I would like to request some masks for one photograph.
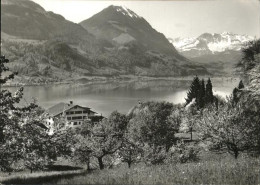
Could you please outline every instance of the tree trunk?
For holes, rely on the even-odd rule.
[[[90,171],[90,161],[88,159],[87,164],[87,171]]]
[[[33,171],[33,169],[30,169],[31,174]]]
[[[238,150],[236,150],[235,149],[234,154],[235,159],[237,159],[239,154]]]
[[[99,157],[98,160],[99,166],[101,170],[104,169],[104,166],[102,158],[104,157]]]
[[[216,110],[218,110],[218,99],[216,97],[215,100]]]
[[[191,126],[190,130],[191,136],[191,142],[192,140],[192,134],[193,128]]]
[[[128,161],[127,163],[129,168],[131,168],[131,161]]]

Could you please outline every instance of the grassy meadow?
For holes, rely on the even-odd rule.
[[[210,154],[206,156],[202,156],[206,159],[195,163],[176,164],[149,166],[138,164],[129,169],[128,169],[127,165],[122,165],[118,167],[114,167],[113,169],[97,170],[91,172],[91,173],[70,178],[66,178],[56,181],[57,184],[73,184],[112,185],[118,185],[127,184],[132,185],[136,184],[141,185],[161,185],[184,184],[228,184],[241,185],[260,184],[260,159],[244,156],[243,155],[237,160],[228,155],[216,155]]]
[[[17,172],[11,174],[5,173],[0,173],[0,184],[41,184],[44,182],[49,182],[54,183],[55,180],[60,180],[58,179],[65,178],[74,177],[78,175],[81,175],[86,173],[86,170],[73,170],[69,171],[51,171],[47,172],[43,171],[39,171],[37,172],[31,173],[27,171]]]

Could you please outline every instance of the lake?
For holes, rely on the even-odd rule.
[[[31,102],[33,98],[37,99],[39,105],[44,108],[48,108],[58,103],[72,101],[76,104],[89,107],[94,111],[106,116],[108,116],[112,111],[116,110],[122,113],[126,113],[141,100],[141,102],[148,101],[166,101],[178,104],[185,102],[186,93],[192,80],[160,79],[156,80],[125,81],[109,82],[100,82],[89,84],[77,84],[55,85],[33,86],[24,86],[24,97],[21,104],[25,104]],[[217,78],[212,80],[213,88],[213,93],[225,97],[231,93],[233,89],[239,83],[238,79],[230,79]],[[18,87],[8,87],[9,91],[15,92]]]

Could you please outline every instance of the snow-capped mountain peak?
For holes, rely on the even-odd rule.
[[[171,43],[178,49],[179,48],[181,48],[191,43],[193,42],[191,41],[193,41],[197,38],[193,37],[189,38],[190,37],[186,38],[183,38],[183,39],[179,37],[180,38],[171,39],[173,38],[168,38],[168,39],[170,42]]]
[[[136,13],[124,6],[113,6],[115,7],[117,12],[120,12],[124,15],[130,16],[132,18],[142,18],[136,14]]]
[[[208,54],[210,53],[221,52],[229,50],[234,50],[239,51],[244,45],[246,43],[249,41],[254,39],[253,37],[245,35],[240,35],[229,32],[224,32],[220,34],[216,33],[213,34],[209,33],[205,33],[196,38],[183,38],[169,39],[170,42],[181,52],[185,52],[192,51],[194,54],[196,51],[200,51],[198,55]],[[206,51],[202,53],[201,51]]]

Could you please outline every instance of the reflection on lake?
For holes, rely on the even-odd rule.
[[[102,82],[93,84],[77,85],[59,85],[37,86],[24,86],[24,99],[22,103],[30,102],[32,97],[38,99],[38,104],[44,108],[48,108],[59,102],[68,102],[71,100],[76,104],[89,107],[93,110],[106,116],[108,116],[112,111],[117,110],[122,113],[126,113],[135,105],[140,101],[166,101],[178,104],[179,103],[184,103],[187,89],[189,88],[191,81],[185,80],[146,80],[148,81],[114,82]],[[235,86],[238,84],[238,80],[224,80],[221,79],[217,80],[212,80],[214,94],[218,94],[224,97],[230,94]],[[13,92],[18,88],[10,87],[8,89]]]

